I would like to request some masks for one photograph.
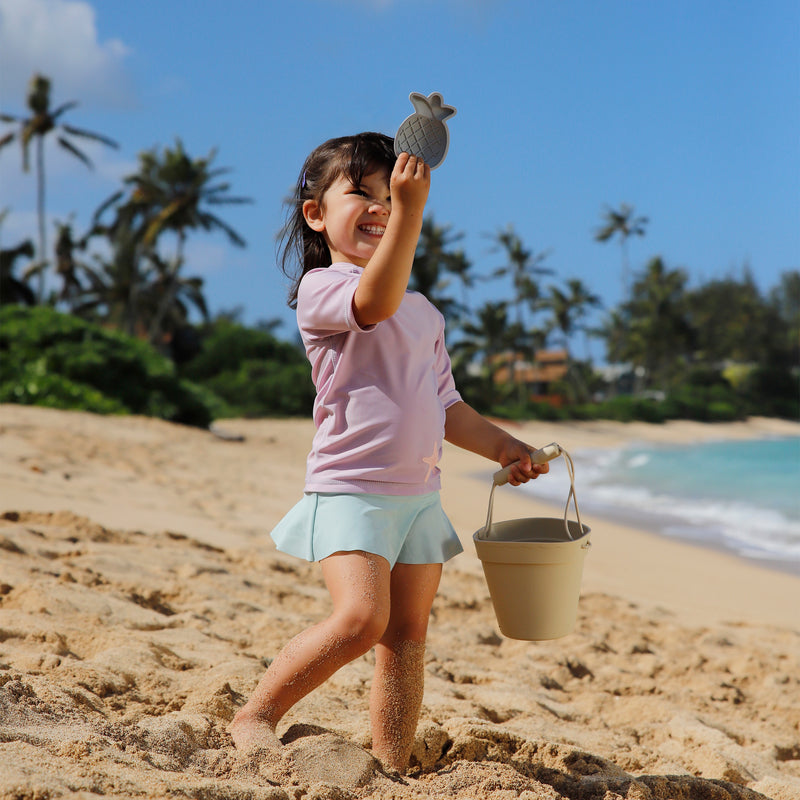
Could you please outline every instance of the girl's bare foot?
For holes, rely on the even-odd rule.
[[[281,748],[282,744],[273,727],[265,721],[240,710],[235,716],[228,728],[228,732],[231,736],[237,749],[246,752],[261,748],[272,750],[277,750]]]

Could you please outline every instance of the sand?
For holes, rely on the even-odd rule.
[[[284,641],[328,611],[318,567],[276,552],[267,532],[300,495],[312,425],[304,420],[224,421],[218,427],[245,440],[227,441],[203,431],[143,418],[123,418],[0,405],[0,799],[168,797],[283,800],[370,798],[473,798],[477,800],[800,799],[800,577],[591,517],[593,546],[586,559],[576,630],[562,639],[533,643],[501,637],[471,537],[484,521],[493,464],[454,448],[445,449],[443,502],[466,548],[447,565],[432,614],[427,650],[425,691],[409,775],[385,772],[369,753],[368,699],[372,657],[368,654],[343,669],[288,714],[278,728],[283,750],[242,755],[234,749],[225,728]],[[513,429],[533,445],[557,441],[571,451],[637,439],[678,441],[800,432],[799,425],[759,419],[732,425],[526,424]],[[509,486],[496,493],[495,519],[554,515],[554,509]]]

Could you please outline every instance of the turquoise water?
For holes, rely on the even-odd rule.
[[[766,561],[795,572],[800,572],[800,438],[775,438],[758,440],[706,442],[695,446],[638,444],[615,450],[589,450],[572,453],[576,469],[576,490],[582,513],[586,517],[593,512],[634,522],[665,535],[682,538],[732,551],[745,558]],[[563,480],[548,481],[547,495],[563,490]],[[554,479],[564,468],[562,458],[552,463]],[[538,481],[536,494],[542,495],[544,481]]]

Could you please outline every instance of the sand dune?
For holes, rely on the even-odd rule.
[[[281,753],[238,754],[224,729],[278,648],[295,632],[327,612],[328,600],[316,567],[276,552],[267,532],[299,495],[312,426],[306,421],[227,421],[219,427],[244,435],[244,442],[225,441],[205,432],[141,418],[115,418],[0,405],[0,798],[172,797],[280,800],[366,798],[474,798],[478,800],[679,800],[796,800],[800,795],[800,578],[598,520],[589,520],[594,532],[575,632],[559,640],[531,643],[501,637],[470,536],[484,521],[492,465],[449,447],[445,453],[443,501],[467,549],[447,566],[434,608],[426,658],[426,691],[409,775],[386,773],[370,754],[367,700],[371,671],[370,655],[351,663],[289,713],[277,730],[285,745]],[[556,440],[572,450],[634,437],[754,436],[767,431],[798,433],[798,426],[758,419],[742,426],[526,425],[519,430],[534,445]],[[494,502],[501,516],[553,515],[553,510],[509,489]]]

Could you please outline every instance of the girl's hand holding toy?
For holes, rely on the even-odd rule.
[[[391,176],[390,185],[392,208],[393,213],[407,213],[413,215],[422,215],[428,195],[430,186],[430,168],[422,158],[404,152],[399,155]]]

